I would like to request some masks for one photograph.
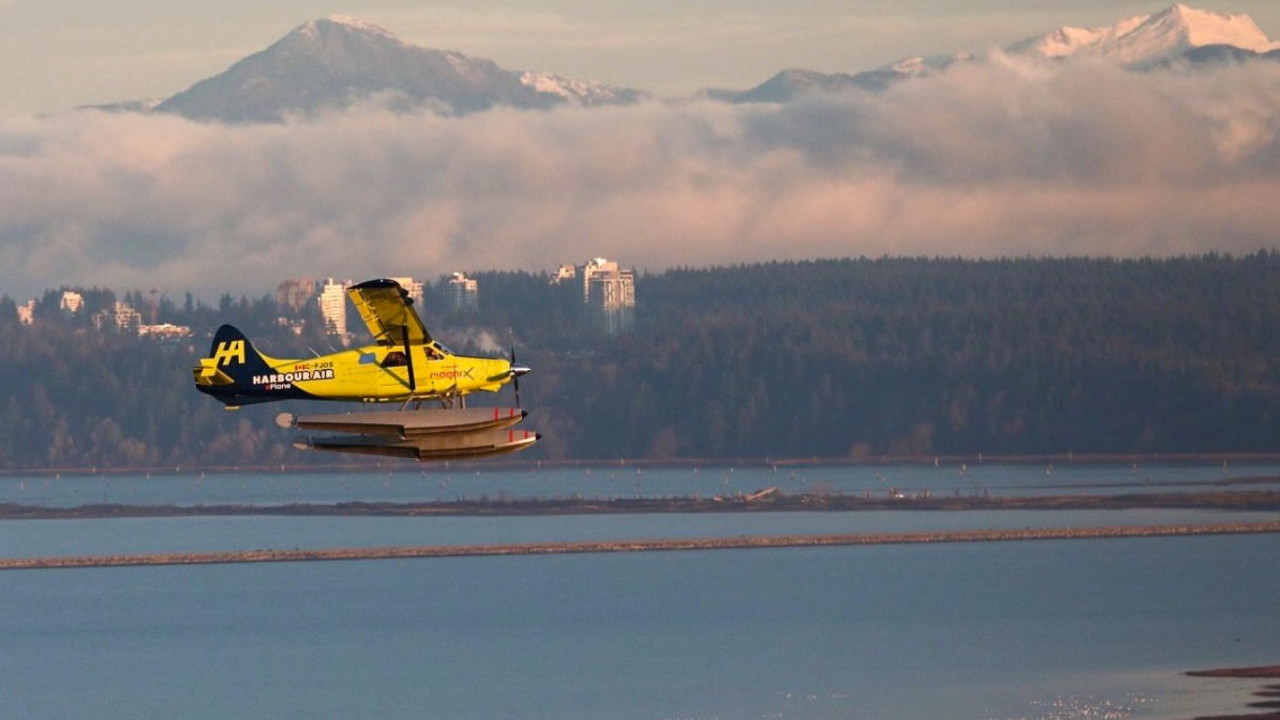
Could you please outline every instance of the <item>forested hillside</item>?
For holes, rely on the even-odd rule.
[[[447,315],[438,285],[430,288],[422,312],[430,330],[454,349],[505,352],[512,327],[521,362],[536,369],[522,381],[529,426],[545,433],[543,443],[520,459],[617,458],[767,458],[889,455],[1132,452],[1272,452],[1280,446],[1280,254],[1261,253],[1243,258],[1212,256],[1166,260],[960,260],[892,259],[782,263],[638,275],[636,328],[612,340],[580,331],[575,292],[534,273],[478,273],[482,304],[468,316]],[[280,355],[330,350],[312,311],[302,336],[281,328],[273,299],[222,298],[217,307],[160,302],[158,319],[196,327],[196,340],[168,345],[92,329],[83,317],[62,314],[50,292],[30,327],[17,323],[11,299],[0,306],[0,468],[160,466],[332,463],[336,457],[298,452],[271,418],[287,406],[269,405],[228,412],[192,388],[190,367],[208,348],[210,332],[223,321],[240,324],[263,350]],[[85,300],[106,303],[115,295],[99,290]],[[511,402],[509,392],[486,402]]]

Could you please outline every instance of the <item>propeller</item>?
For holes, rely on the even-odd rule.
[[[519,380],[520,376],[529,372],[530,368],[517,365],[513,334],[509,328],[510,342],[510,367],[509,371],[514,390],[516,409],[522,408],[521,402]]]
[[[517,368],[514,342],[512,342],[510,352],[510,363],[515,400],[515,404],[518,409],[522,407],[521,402],[519,380],[520,373],[515,372]]]

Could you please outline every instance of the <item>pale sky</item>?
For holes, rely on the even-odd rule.
[[[1207,65],[1195,71],[1132,72],[1103,62],[1054,62],[997,54],[876,93],[837,93],[774,106],[697,101],[531,112],[501,108],[463,116],[396,112],[375,102],[282,124],[226,126],[164,114],[65,112],[79,105],[170,96],[265,47],[309,19],[344,13],[381,25],[411,43],[492,59],[508,69],[542,70],[683,97],[704,86],[749,88],[787,67],[855,73],[919,54],[979,53],[1063,26],[1101,26],[1166,8],[1166,3],[1101,0],[703,0],[697,3],[546,0],[444,4],[383,0],[356,8],[315,0],[211,4],[202,0],[2,0],[0,95],[0,293],[21,299],[62,286],[183,289],[205,298],[267,292],[286,276],[371,278],[497,269],[545,270],[602,256],[642,270],[826,257],[935,256],[955,257],[1156,256],[1280,248],[1280,62]],[[1280,40],[1280,0],[1220,0],[1211,10],[1251,14],[1269,36]]]
[[[54,113],[81,105],[170,96],[263,48],[308,20],[343,13],[383,26],[410,43],[492,59],[505,68],[537,70],[638,88],[666,96],[683,96],[704,87],[749,88],[784,68],[799,67],[828,72],[859,72],[911,56],[986,50],[1060,27],[1109,25],[1123,17],[1162,10],[1170,0],[644,0],[469,0],[462,2],[391,0],[355,3],[324,0],[228,1],[187,0],[0,0],[0,116]],[[1280,39],[1280,0],[1199,0],[1191,5],[1220,12],[1249,14],[1272,39]]]

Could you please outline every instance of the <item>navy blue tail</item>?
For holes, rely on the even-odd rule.
[[[274,371],[252,345],[245,335],[232,325],[224,324],[216,331],[208,356],[196,367],[197,379],[197,389],[230,406],[236,406],[281,399],[281,393],[270,391],[269,385]],[[200,378],[202,374],[208,381],[202,382]]]

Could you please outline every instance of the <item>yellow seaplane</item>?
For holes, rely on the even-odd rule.
[[[244,405],[283,400],[303,399],[374,403],[400,403],[399,410],[311,415],[279,414],[276,422],[285,428],[342,433],[338,436],[304,437],[293,443],[298,448],[430,460],[480,457],[524,450],[541,438],[537,432],[513,429],[527,414],[519,408],[519,377],[530,370],[515,363],[514,347],[510,359],[475,357],[455,354],[431,337],[415,311],[409,294],[393,279],[375,279],[351,286],[346,292],[375,340],[369,345],[306,359],[277,359],[259,353],[239,329],[225,324],[216,331],[209,354],[192,368],[197,389],[233,409]],[[466,408],[466,396],[477,391],[495,392],[512,382],[517,405],[513,408]],[[439,402],[440,408],[421,408],[426,401]]]

